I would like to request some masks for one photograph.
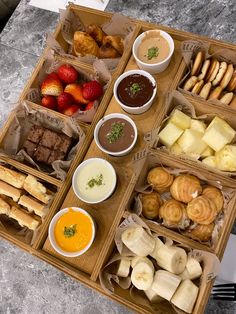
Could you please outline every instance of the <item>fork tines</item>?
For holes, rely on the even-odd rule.
[[[236,301],[236,284],[232,283],[233,284],[224,284],[214,285],[211,294],[213,299],[216,300],[234,301]]]

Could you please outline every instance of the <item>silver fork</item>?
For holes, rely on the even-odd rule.
[[[212,290],[211,295],[214,300],[231,301],[236,301],[236,283],[230,283],[228,284],[222,284],[214,285]]]

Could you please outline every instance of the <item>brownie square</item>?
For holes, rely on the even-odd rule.
[[[66,155],[69,149],[72,142],[72,138],[71,138],[64,134],[61,134],[60,139],[61,137],[61,143],[59,147],[58,146],[58,150],[62,152]]]
[[[36,161],[41,162],[47,164],[48,164],[48,159],[50,155],[51,152],[50,149],[47,148],[42,146],[38,146],[34,154],[34,156],[33,156]]]
[[[44,133],[45,129],[45,128],[39,126],[33,125],[35,126],[32,126],[28,134],[27,139],[27,140],[37,144],[38,143],[39,143]]]
[[[38,145],[28,140],[27,139],[24,143],[23,147],[29,156],[30,156],[31,158],[36,150],[37,146]]]
[[[48,164],[50,164],[56,160],[64,160],[65,156],[66,155],[62,152],[58,151],[52,151],[48,159]]]
[[[58,141],[59,135],[57,133],[47,129],[45,129],[45,131],[40,142],[40,145],[43,146],[48,147],[46,148],[54,149],[54,147],[56,143],[57,139]]]

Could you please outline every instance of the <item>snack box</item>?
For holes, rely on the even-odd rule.
[[[66,178],[63,182],[37,171],[38,177],[60,187],[54,201],[54,206],[48,214],[42,226],[41,232],[35,241],[32,248],[24,245],[14,237],[4,233],[4,237],[75,278],[90,287],[140,313],[151,313],[150,309],[136,304],[123,289],[117,288],[116,293],[111,295],[104,291],[98,280],[99,273],[108,260],[114,248],[114,238],[116,231],[125,214],[126,205],[132,194],[137,178],[132,168],[134,155],[151,145],[144,140],[144,135],[151,130],[160,126],[166,109],[166,96],[169,90],[175,89],[180,79],[179,74],[181,69],[182,59],[181,46],[182,42],[190,39],[208,42],[216,48],[225,48],[234,50],[236,46],[215,40],[157,25],[135,20],[136,27],[129,47],[124,53],[118,65],[112,75],[112,79],[102,101],[105,106],[99,106],[91,125],[87,126],[83,123],[78,122],[85,132],[86,136],[84,144],[75,157]],[[131,54],[132,43],[140,32],[156,28],[168,32],[174,40],[175,50],[169,66],[164,72],[154,76],[157,82],[157,97],[149,110],[141,115],[131,116],[138,128],[138,139],[134,148],[128,155],[121,157],[113,157],[105,154],[100,151],[93,140],[93,131],[98,121],[105,115],[116,112],[124,113],[112,95],[112,87],[115,81],[122,72],[137,68],[134,58]],[[85,208],[94,219],[97,225],[97,236],[92,246],[85,254],[75,258],[65,258],[58,254],[52,249],[48,237],[48,226],[55,213],[61,209],[72,206]],[[101,157],[110,161],[116,171],[118,180],[117,187],[112,196],[105,201],[97,205],[88,205],[78,199],[73,192],[71,185],[71,178],[76,168],[82,161],[92,157]],[[70,4],[69,8],[73,10],[85,23],[95,23],[102,24],[110,19],[113,13],[106,13]],[[195,313],[203,313],[211,290],[211,284],[207,284],[200,294],[198,300]],[[43,55],[21,97],[25,100],[27,90],[32,86],[37,86],[37,77],[44,61],[45,55]],[[163,236],[168,235],[178,242],[182,242],[183,237],[171,231],[157,227]],[[61,31],[62,25],[60,22],[54,35],[56,40],[61,44],[64,40]],[[222,257],[230,230],[225,231],[225,238],[217,253],[220,258]],[[2,141],[12,122],[12,114],[2,131],[0,139]],[[200,102],[196,102],[195,109],[208,110],[212,113],[216,112],[209,105],[201,106]],[[18,165],[28,170],[28,166],[6,157],[6,161],[18,168]],[[78,61],[71,61],[71,58],[64,56],[66,63],[82,66]],[[186,240],[194,248],[202,246],[195,241]],[[64,118],[61,114],[53,111],[54,116]],[[216,173],[221,181],[226,177]],[[230,224],[234,219],[233,215],[229,219]],[[30,104],[35,108],[41,108],[35,104]],[[31,171],[34,175],[36,170],[30,167]],[[64,48],[69,48],[64,41]],[[50,50],[48,46],[45,52]],[[88,65],[83,67],[88,69]],[[36,85],[32,85],[35,80]]]

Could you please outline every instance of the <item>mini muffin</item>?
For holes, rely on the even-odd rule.
[[[160,207],[159,213],[159,217],[163,219],[164,226],[165,225],[169,227],[177,227],[183,224],[185,220],[188,220],[186,213],[185,205],[184,204],[173,199],[171,199],[167,201]]]
[[[205,225],[199,224],[193,229],[189,230],[185,233],[183,233],[187,236],[196,240],[196,239],[202,242],[206,242],[210,240],[212,236],[212,233],[214,229],[214,223],[210,223],[212,224]]]
[[[202,190],[201,183],[200,185],[200,180],[196,177],[192,175],[186,174],[182,174],[175,178],[170,188],[170,192],[173,198],[179,201],[186,203],[190,202],[190,201],[196,197],[201,194]]]
[[[217,209],[215,202],[203,195],[197,197],[187,204],[187,214],[190,219],[196,223],[200,224],[207,225],[213,222],[218,214]]]
[[[169,190],[169,188],[171,185],[173,181],[174,177],[167,171],[164,168],[160,167],[155,167],[148,172],[147,178],[147,182],[151,185],[152,185],[154,190],[158,192],[162,193]]]
[[[159,213],[159,209],[163,202],[160,196],[157,192],[153,191],[152,193],[148,194],[142,194],[141,193],[140,198],[142,205],[142,213],[145,218],[149,219],[153,219],[157,218]]]
[[[219,189],[213,186],[208,186],[204,188],[202,194],[203,195],[211,200],[216,204],[218,214],[223,208],[223,205],[224,201],[222,193]]]

